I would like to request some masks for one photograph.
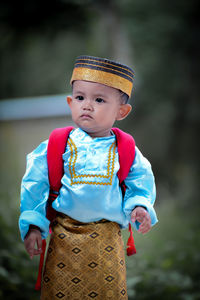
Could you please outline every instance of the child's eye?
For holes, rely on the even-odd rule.
[[[76,96],[76,99],[79,100],[84,100],[84,97],[82,96]]]
[[[104,103],[105,101],[101,98],[96,98],[96,102],[100,103]]]

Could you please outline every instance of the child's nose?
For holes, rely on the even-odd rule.
[[[85,99],[85,101],[83,101],[83,109],[86,110],[93,110],[92,101],[89,99]]]

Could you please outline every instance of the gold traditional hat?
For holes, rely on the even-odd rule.
[[[132,69],[126,66],[121,64],[104,58],[100,58],[91,56],[80,56],[76,59],[74,68],[70,82],[71,83],[76,80],[82,80],[100,83],[120,90],[125,93],[130,97],[133,86],[134,73]]]

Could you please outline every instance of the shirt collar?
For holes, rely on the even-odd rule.
[[[107,137],[102,137],[92,138],[90,135],[80,128],[75,128],[70,134],[70,136],[75,142],[76,140],[88,143],[91,143],[100,141],[104,141],[113,142],[115,140],[115,136],[113,132],[112,131],[112,135]]]

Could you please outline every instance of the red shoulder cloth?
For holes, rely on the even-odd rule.
[[[117,128],[112,128],[112,129],[116,136],[117,145],[118,151],[120,168],[117,174],[120,182],[121,187],[123,192],[125,192],[126,187],[123,181],[125,180],[133,163],[135,156],[135,142],[132,136]],[[129,222],[129,229],[130,235],[127,242],[127,255],[130,256],[134,254],[136,254],[136,250],[131,225]]]
[[[59,191],[61,187],[61,180],[63,176],[64,173],[63,162],[62,156],[65,151],[68,139],[70,133],[74,127],[69,126],[71,127],[58,128],[54,129],[51,133],[48,142],[47,153],[48,173],[50,189],[48,202],[47,205],[47,218],[51,221],[53,220],[56,214],[56,211],[52,208],[51,204],[56,198],[59,193]]]
[[[52,133],[50,134],[47,151],[47,157],[49,177],[49,183],[52,190],[60,192],[59,191],[59,190],[61,186],[61,180],[63,176],[64,173],[63,164],[62,154],[64,154],[66,148],[68,137],[70,133],[74,127],[67,127],[63,128],[58,128],[52,131]]]
[[[112,128],[112,130],[116,136],[117,145],[118,151],[120,168],[117,174],[120,182],[120,184],[124,181],[127,176],[132,165],[135,157],[135,142],[133,138],[130,134],[126,133],[123,131],[117,128]]]

